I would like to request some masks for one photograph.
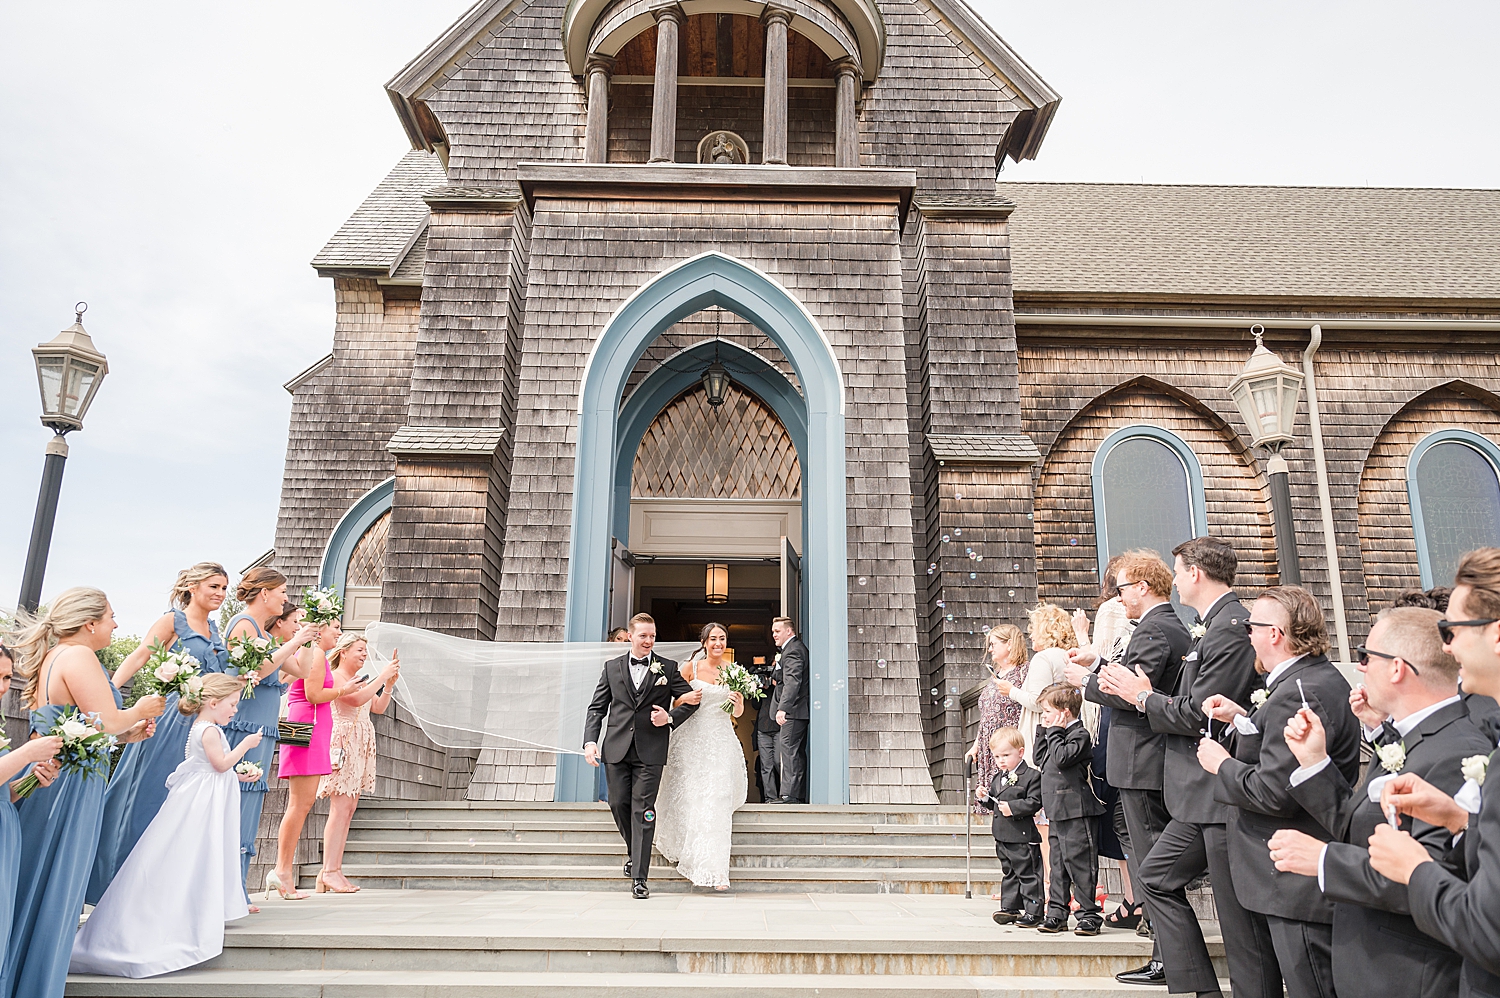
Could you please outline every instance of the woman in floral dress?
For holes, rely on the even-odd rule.
[[[988,786],[998,768],[988,749],[989,738],[1000,727],[1020,727],[1021,704],[1009,696],[1011,689],[1024,685],[1028,670],[1025,639],[1019,628],[1008,624],[994,626],[988,633],[987,646],[990,662],[991,681],[986,684],[978,699],[979,725],[975,741],[966,754],[966,761],[974,762],[975,772],[972,786]],[[972,801],[970,805],[976,814],[990,814]]]

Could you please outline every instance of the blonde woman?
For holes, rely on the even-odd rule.
[[[1022,705],[1010,696],[1008,690],[1024,684],[1028,673],[1025,638],[1020,629],[1011,624],[1000,624],[990,629],[986,640],[991,678],[978,698],[979,725],[975,741],[964,757],[975,766],[974,787],[989,787],[999,766],[988,748],[991,736],[1002,727],[1020,728]],[[988,805],[971,800],[970,805],[976,814],[990,815]]]
[[[166,780],[184,759],[192,720],[178,712],[175,692],[166,698],[166,710],[153,737],[125,749],[111,778],[105,802],[103,833],[87,891],[88,903],[97,904],[117,871],[167,798]],[[227,573],[219,563],[201,562],[179,572],[169,595],[170,610],[150,626],[140,646],[126,658],[113,677],[114,687],[123,688],[146,662],[156,642],[169,649],[180,645],[199,661],[202,675],[225,672],[228,652],[214,618],[230,591]]]
[[[18,809],[21,837],[15,917],[4,961],[7,994],[39,998],[59,998],[63,995],[74,936],[84,904],[84,892],[100,841],[106,786],[104,774],[64,772],[47,786],[36,789]],[[165,701],[159,696],[142,697],[130,710],[123,709],[95,653],[109,645],[116,625],[107,597],[97,589],[77,586],[53,597],[46,612],[33,622],[18,613],[22,628],[12,648],[25,682],[23,701],[30,711],[30,731],[43,736],[70,710],[97,714],[104,732],[138,736],[164,711]]]
[[[1042,710],[1037,697],[1047,687],[1061,681],[1069,661],[1067,650],[1077,647],[1077,640],[1069,614],[1059,606],[1045,602],[1028,611],[1028,636],[1034,653],[1029,663],[1025,680],[1020,685],[1000,680],[997,685],[1002,693],[1021,704],[1020,729],[1026,741],[1025,758],[1029,765],[1033,765],[1033,744],[1036,728],[1040,721]]]
[[[369,715],[385,713],[399,675],[399,655],[393,648],[391,660],[372,683],[332,702],[331,773],[321,776],[317,792],[317,799],[331,798],[329,817],[325,830],[323,865],[316,878],[316,892],[352,893],[360,890],[342,874],[342,859],[351,822],[361,794],[375,790],[377,757],[376,734]],[[344,635],[329,657],[335,684],[351,683],[367,661],[368,647],[365,638],[359,635]]]

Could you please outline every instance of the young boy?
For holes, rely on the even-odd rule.
[[[999,768],[989,787],[976,787],[976,800],[994,812],[992,825],[997,857],[1002,865],[1001,909],[993,914],[994,922],[1003,925],[1013,923],[1022,928],[1034,928],[1041,924],[1044,897],[1041,876],[1040,834],[1033,818],[1042,805],[1040,772],[1024,762],[1024,737],[1015,727],[1000,727],[989,739],[989,749]]]
[[[1082,702],[1081,691],[1065,684],[1052,684],[1037,697],[1043,712],[1034,741],[1033,756],[1041,772],[1041,797],[1049,823],[1051,877],[1047,916],[1037,929],[1045,933],[1060,933],[1067,929],[1069,910],[1069,889],[1079,905],[1076,935],[1086,936],[1099,935],[1103,919],[1095,895],[1098,873],[1098,860],[1094,819],[1105,811],[1090,785],[1090,767],[1093,751],[1093,740],[1078,717]]]

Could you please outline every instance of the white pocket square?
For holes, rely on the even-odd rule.
[[[658,679],[655,685],[659,686],[668,685],[668,680],[664,677],[659,679]]]

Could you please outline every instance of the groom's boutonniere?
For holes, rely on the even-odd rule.
[[[1376,747],[1376,753],[1383,769],[1392,774],[1399,773],[1404,767],[1406,758],[1404,744],[1399,742],[1393,743]]]
[[[1190,634],[1193,639],[1202,639],[1206,633],[1206,625],[1200,622],[1193,625],[1190,630]]]
[[[1483,755],[1475,755],[1462,759],[1461,764],[1461,772],[1465,780],[1472,781],[1480,787],[1484,784],[1490,757]]]
[[[664,674],[661,662],[653,657],[648,671],[659,677],[654,685],[660,686],[663,685],[668,685],[668,681]]]

